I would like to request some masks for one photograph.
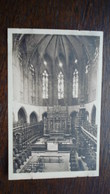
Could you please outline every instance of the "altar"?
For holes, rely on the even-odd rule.
[[[47,118],[44,118],[44,134],[53,134],[53,136],[57,134],[59,135],[60,134],[70,134],[71,128],[71,124],[70,117],[68,113],[68,107],[66,106],[56,106],[52,107],[48,107],[47,110]]]
[[[58,151],[58,143],[56,142],[47,142],[47,150],[50,151]]]

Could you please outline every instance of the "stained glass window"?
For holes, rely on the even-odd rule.
[[[73,74],[73,98],[78,98],[78,72],[76,68]]]
[[[63,99],[64,97],[64,76],[61,71],[58,75],[58,99]]]
[[[30,70],[33,77],[35,73],[35,71],[34,66],[31,64],[30,66]]]
[[[42,81],[42,95],[43,99],[48,99],[48,74],[46,70],[43,72]]]

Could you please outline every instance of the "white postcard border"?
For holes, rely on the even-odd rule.
[[[103,32],[101,31],[88,31],[68,30],[62,30],[42,29],[19,29],[9,28],[8,31],[8,179],[10,180],[29,179],[33,179],[62,178],[83,177],[90,176],[99,176],[99,166],[100,140],[100,136],[101,118],[101,98],[102,78],[102,67],[103,47]],[[14,34],[49,34],[68,35],[87,36],[96,36],[100,37],[99,56],[98,73],[97,92],[98,90],[97,97],[97,119],[98,127],[97,132],[98,130],[97,139],[97,161],[96,170],[94,171],[84,171],[64,172],[38,173],[21,173],[19,174],[13,173],[13,135],[12,116],[12,98],[13,94],[12,79],[12,35]]]

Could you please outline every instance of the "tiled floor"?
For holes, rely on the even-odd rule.
[[[21,170],[20,172],[28,172],[30,168],[30,171],[39,172],[39,171],[42,172],[57,172],[70,171],[70,167],[69,160],[70,154],[68,153],[49,152],[45,152],[41,153],[32,153],[32,155],[29,160]],[[39,165],[38,169],[36,170],[35,166],[36,166]]]

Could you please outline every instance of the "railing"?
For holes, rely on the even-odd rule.
[[[78,155],[81,159],[83,162],[87,164],[88,170],[95,170],[96,168],[96,163],[97,147],[97,142],[95,137],[91,137],[94,135],[90,135],[89,132],[88,133],[86,129],[86,133],[83,127],[81,127],[81,129],[78,134],[80,141],[77,142],[77,149]]]
[[[86,122],[83,122],[82,126],[84,126],[82,127],[94,136],[97,137],[97,126],[95,125],[91,125],[88,121],[84,121]]]

